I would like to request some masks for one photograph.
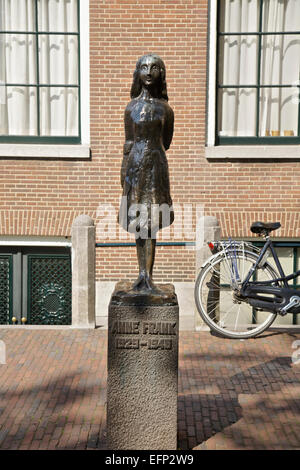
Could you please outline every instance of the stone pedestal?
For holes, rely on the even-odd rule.
[[[199,244],[197,240],[196,253],[196,279],[201,269],[201,267],[212,255],[212,254],[208,245],[208,242],[216,241],[220,240],[221,230],[219,222],[217,218],[213,216],[204,216],[198,220],[197,223],[201,231],[199,238],[201,239]],[[195,329],[198,330],[203,328],[207,329],[207,324],[205,326],[203,322],[195,305]],[[218,299],[211,299],[212,303],[220,300]]]
[[[72,226],[72,326],[76,328],[95,328],[95,228],[93,220],[88,215],[81,215],[76,218]]]
[[[107,428],[108,448],[114,450],[156,450],[163,449],[175,450],[177,446],[177,403],[178,381],[178,332],[179,310],[176,295],[172,284],[158,285],[165,295],[146,296],[141,294],[137,296],[130,291],[130,284],[122,282],[117,284],[109,305],[108,322],[108,357]]]

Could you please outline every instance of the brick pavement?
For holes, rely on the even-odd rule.
[[[290,333],[266,333],[259,339],[245,341],[223,340],[212,336],[207,332],[181,332],[180,337],[178,419],[178,449],[300,449],[300,364],[292,363],[293,342],[300,339],[300,334]],[[106,332],[101,330],[42,330],[8,328],[0,330],[0,339],[6,343],[7,365],[0,365],[0,449],[105,449],[106,353]]]

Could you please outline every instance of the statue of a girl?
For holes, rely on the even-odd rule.
[[[155,253],[157,231],[173,223],[174,216],[170,191],[168,165],[165,152],[169,147],[172,141],[174,121],[174,114],[168,103],[165,66],[161,58],[153,53],[140,57],[136,65],[131,91],[131,102],[127,105],[124,118],[125,128],[125,134],[124,155],[121,170],[121,184],[123,188],[123,195],[120,209],[119,222],[126,231],[135,233],[139,271],[138,278],[132,287],[133,290],[160,293],[159,289],[153,284],[152,276]]]

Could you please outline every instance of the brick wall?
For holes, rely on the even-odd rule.
[[[80,213],[86,213],[97,220],[97,207],[102,204],[109,204],[117,211],[121,194],[119,176],[124,138],[123,121],[124,108],[128,102],[132,76],[137,58],[148,52],[156,52],[166,63],[169,102],[175,113],[175,128],[173,142],[167,154],[169,163],[172,196],[175,204],[203,205],[207,214],[213,214],[219,217],[224,235],[249,236],[248,228],[253,219],[282,220],[283,228],[278,235],[292,237],[300,236],[299,221],[300,163],[223,163],[207,162],[204,156],[205,129],[207,20],[207,0],[90,0],[90,25],[91,135],[92,161],[1,160],[1,203],[0,212],[1,234],[28,235],[69,236],[73,219]],[[194,252],[184,247],[158,247],[154,278],[158,280],[191,281],[194,275]],[[117,280],[128,275],[132,278],[137,271],[135,248],[97,248],[97,279]],[[184,233],[180,239],[173,236],[177,241],[190,240],[190,234]],[[97,242],[106,241],[98,230]],[[118,234],[113,241],[118,241]]]

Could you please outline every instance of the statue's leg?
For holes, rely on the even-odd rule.
[[[139,275],[133,286],[134,290],[143,290],[141,289],[154,290],[154,285],[152,279],[153,267],[154,263],[156,243],[156,239],[147,238],[147,239],[140,238],[136,238],[137,255],[139,267]]]
[[[156,243],[156,239],[147,239],[146,242],[146,271],[150,278],[152,279],[153,268],[154,264],[155,257]]]

